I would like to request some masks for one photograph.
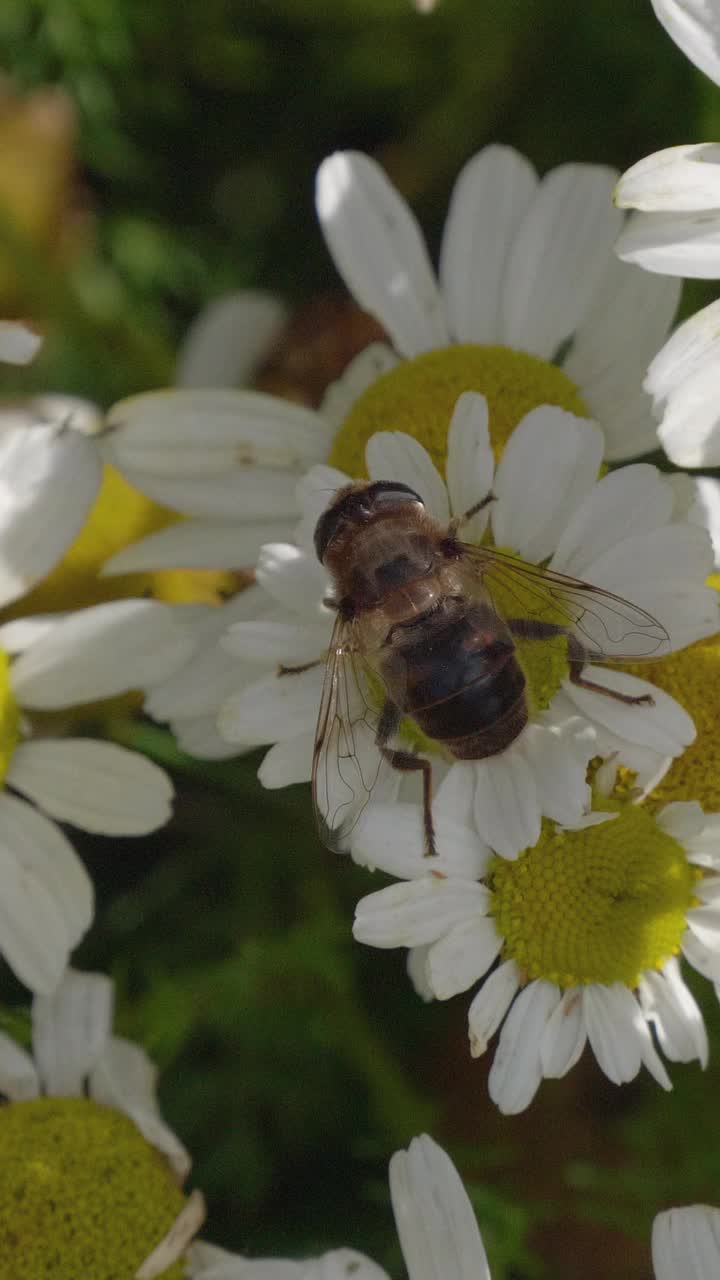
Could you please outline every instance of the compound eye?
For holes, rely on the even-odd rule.
[[[424,507],[423,500],[417,492],[400,482],[390,481],[379,481],[368,486],[367,497],[374,508],[389,505],[396,505],[408,503],[418,503]]]

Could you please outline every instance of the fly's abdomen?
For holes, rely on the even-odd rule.
[[[512,639],[501,630],[497,616],[480,605],[468,610],[448,623],[440,611],[434,626],[430,620],[415,629],[416,636],[395,647],[384,665],[383,675],[391,695],[404,712],[410,715],[428,736],[444,744],[457,758],[468,759],[497,754],[516,738],[527,720],[524,675],[516,659]]]

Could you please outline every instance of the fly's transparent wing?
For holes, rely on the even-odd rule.
[[[317,725],[313,764],[313,801],[320,837],[329,848],[342,853],[349,852],[350,836],[373,791],[384,792],[390,785],[389,775],[392,771],[377,744],[377,731],[384,700],[382,682],[369,671],[357,647],[354,625],[337,618],[328,654],[324,685]]]
[[[468,570],[490,596],[497,611],[506,619],[553,623],[570,629],[580,642],[589,661],[624,663],[664,657],[670,650],[669,636],[663,624],[637,605],[604,589],[542,567],[529,564],[491,548],[463,544],[463,553]]]

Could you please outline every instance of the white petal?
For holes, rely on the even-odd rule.
[[[403,432],[378,432],[371,437],[366,448],[366,462],[369,475],[372,480],[396,480],[408,485],[420,495],[430,515],[442,524],[447,524],[449,520],[449,505],[446,487],[426,450],[419,442]]]
[[[701,1012],[694,998],[682,979],[677,961],[673,959],[667,963],[662,972],[648,971],[639,985],[638,992],[641,1005],[647,1021],[653,1025],[660,1047],[665,1055],[673,1061],[689,1062],[698,1059],[704,1069],[708,1064],[708,1045],[707,1034]]]
[[[647,271],[689,278],[711,279],[720,276],[720,212],[714,211],[710,213],[635,213],[630,216],[616,242],[616,252],[622,261],[633,264]]]
[[[543,1076],[547,1078],[562,1078],[579,1060],[585,1047],[587,1036],[584,1017],[582,991],[577,988],[571,988],[564,993],[562,998],[548,1020],[541,1040],[540,1051]]]
[[[327,573],[316,559],[290,544],[282,543],[268,543],[261,549],[256,570],[256,580],[275,601],[296,613],[315,619],[324,618],[328,626],[328,643],[330,636],[330,614],[321,604],[329,589]]]
[[[662,416],[658,429],[658,437],[669,458],[680,465],[693,467],[716,466],[720,460],[720,414],[716,396],[717,364],[709,358],[693,372],[684,377],[669,396],[664,409],[656,404],[656,412]]]
[[[491,144],[467,162],[456,181],[444,230],[440,258],[440,277],[450,329],[456,341],[489,344],[498,341],[500,330],[500,303],[506,262],[516,233],[537,189],[538,181],[532,165],[512,148]]]
[[[497,545],[514,549],[525,559],[537,562],[551,555],[563,530],[577,507],[593,489],[602,460],[604,444],[601,430],[594,424],[555,407],[546,405],[535,409],[526,415],[511,435],[497,469],[493,488],[497,501],[492,504],[491,515],[494,538]]]
[[[439,785],[434,789],[433,808],[433,816],[444,815],[466,827],[473,825],[475,778],[475,767],[473,762],[458,762],[452,765]]]
[[[86,739],[60,739],[21,743],[14,753],[7,777],[8,783],[33,801],[51,817],[74,825],[84,830],[109,835],[143,835],[163,825],[170,818],[173,793],[172,784],[164,771],[151,761],[116,744]]]
[[[307,671],[285,676],[270,675],[257,680],[226,701],[219,714],[218,725],[221,735],[231,742],[248,745],[261,745],[288,740],[314,728],[320,704],[324,675],[324,667],[315,667]]]
[[[611,1081],[617,1084],[626,1083],[637,1075],[641,1065],[645,1064],[664,1089],[672,1087],[666,1072],[653,1046],[648,1029],[639,1006],[631,992],[619,982],[607,986],[589,983],[583,991],[584,1009],[588,1038],[601,1068]]]
[[[440,295],[419,227],[412,213],[373,159],[356,152],[336,152],[322,163],[317,174],[316,207],[323,233],[340,275],[359,304],[379,319],[402,354],[409,356],[449,343]]]
[[[494,460],[488,432],[488,406],[485,397],[473,392],[465,392],[457,400],[448,432],[447,483],[451,509],[455,515],[461,516],[492,490],[494,472]],[[469,542],[479,542],[486,527],[489,516],[488,506],[462,526],[462,538]]]
[[[62,975],[70,951],[88,927],[93,914],[93,891],[88,876],[67,839],[55,825],[20,799],[5,793],[0,795],[0,909],[0,949],[21,980],[34,991],[46,993],[53,989]]]
[[[331,444],[331,429],[316,412],[277,398],[257,392],[221,389],[176,390],[170,389],[137,395],[113,405],[107,416],[107,429],[102,440],[107,459],[142,481],[200,480],[230,472],[239,480],[244,469],[260,467],[299,471],[324,459]]]
[[[594,487],[569,520],[561,534],[550,563],[552,569],[589,581],[588,568],[600,559],[606,551],[634,536],[655,530],[669,522],[673,511],[673,494],[671,486],[655,467],[645,463],[622,467],[604,476]]]
[[[167,676],[182,665],[192,653],[193,641],[170,607],[159,602],[144,600],[123,600],[81,610],[62,619],[16,660],[11,669],[12,686],[19,705],[32,709],[56,709],[111,696],[148,685]]]
[[[479,917],[455,925],[447,934],[429,948],[426,964],[428,985],[437,999],[445,1000],[467,989],[485,974],[499,954],[503,940],[498,934],[492,919]]]
[[[95,443],[44,411],[42,397],[19,412],[0,412],[0,604],[6,604],[21,595],[52,569],[81,529],[99,488],[101,475],[101,459]]]
[[[203,1194],[196,1188],[191,1193],[177,1217],[165,1235],[146,1258],[135,1273],[134,1280],[154,1280],[163,1274],[186,1253],[187,1248],[204,1221],[206,1216],[206,1208]]]
[[[220,647],[235,657],[253,663],[301,665],[323,656],[327,650],[329,637],[327,624],[309,622],[241,621],[232,625],[220,641]]]
[[[566,826],[573,825],[580,820],[590,807],[591,797],[586,777],[588,763],[597,753],[596,734],[578,716],[562,724],[553,724],[551,714],[545,714],[527,728],[518,740],[517,749],[530,765],[542,815]]]
[[[718,47],[720,39],[720,14],[716,0],[652,0],[653,8],[657,17],[673,40],[691,61],[717,84],[720,83],[720,53]]]
[[[713,951],[720,952],[720,904],[716,903],[712,905],[693,908],[687,912],[687,924],[694,935],[705,946]]]
[[[307,1280],[307,1262],[278,1259],[250,1259],[202,1241],[195,1241],[188,1251],[189,1280]]]
[[[703,826],[701,830],[690,836],[686,836],[684,841],[690,861],[698,865],[718,870],[720,866],[720,814],[710,814],[703,817]],[[675,808],[669,805],[658,817],[658,822],[662,821],[669,808]]]
[[[710,477],[698,477],[693,483],[692,499],[687,516],[692,522],[696,521],[708,530],[713,548],[716,569],[720,563],[720,481]]]
[[[131,485],[155,501],[183,514],[216,523],[229,521],[282,523],[297,515],[296,489],[297,474],[288,468],[253,465],[249,463],[234,471],[231,465],[210,475],[199,473],[190,477],[180,476],[158,476],[125,466],[123,473]],[[272,528],[270,524],[267,537],[271,536]]]
[[[22,1049],[5,1033],[0,1032],[0,1093],[11,1102],[19,1102],[33,1099],[38,1096],[40,1088],[37,1073],[32,1057]]]
[[[380,378],[398,365],[398,358],[389,346],[375,341],[358,354],[347,366],[339,378],[329,386],[321,403],[320,412],[324,419],[336,430],[340,427],[354,405],[364,392]]]
[[[513,859],[524,849],[535,844],[539,838],[542,814],[532,769],[520,750],[514,745],[501,754],[478,762],[476,769],[475,801],[474,805],[475,821],[480,837],[500,856]]]
[[[199,519],[185,521],[161,530],[124,548],[106,561],[101,572],[102,577],[135,572],[152,571],[168,568],[235,570],[253,566],[262,547],[270,539],[284,540],[293,536],[294,522],[278,520],[258,523],[240,521],[214,522]]]
[[[342,1248],[327,1253],[305,1264],[302,1274],[302,1280],[390,1280],[386,1272],[367,1256],[348,1248]],[[253,1262],[243,1274],[243,1280],[292,1280],[292,1276],[287,1279],[284,1272],[279,1274],[263,1272],[254,1272],[259,1263]],[[230,1277],[218,1277],[218,1280],[230,1280]]]
[[[611,195],[616,177],[615,171],[599,166],[569,164],[558,167],[545,176],[522,221],[511,249],[504,275],[499,339],[505,344],[549,359],[580,324],[610,259],[612,245],[621,224],[621,214],[611,206]]]
[[[681,944],[683,953],[690,964],[700,973],[714,983],[720,982],[720,950],[716,940],[713,946],[708,946],[701,942],[690,929],[686,929]]]
[[[720,609],[717,592],[704,584],[713,567],[713,553],[708,533],[698,526],[686,523],[674,523],[647,533],[624,539],[587,566],[587,580],[619,595],[644,609],[665,625],[673,649],[682,648],[700,638],[716,633],[720,627]],[[632,645],[632,631],[625,640],[621,631],[615,638]],[[620,613],[620,627],[628,628]],[[641,634],[640,644],[645,646],[648,642]],[[638,651],[649,657],[647,647]]]
[[[216,724],[217,716],[215,714],[185,719],[172,719],[169,726],[176,740],[178,747],[187,754],[198,759],[219,760],[234,758],[250,751],[252,747],[240,747],[229,742],[219,734]]]
[[[259,367],[269,355],[287,320],[287,309],[278,297],[261,291],[242,290],[223,295],[207,304],[192,322],[182,341],[176,363],[175,382],[178,387],[237,387],[249,382]]]
[[[486,869],[489,851],[474,831],[441,813],[434,813],[437,858],[426,856],[421,806],[413,804],[387,804],[371,803],[362,815],[352,833],[351,851],[354,862],[405,879],[414,879],[430,875],[461,877],[467,879],[479,878]]]
[[[607,264],[602,284],[575,335],[571,350],[563,365],[564,370],[578,386],[591,413],[602,425],[606,440],[606,456],[615,459],[625,458],[656,448],[656,427],[649,397],[642,387],[648,365],[666,338],[678,305],[681,286],[679,281],[652,275],[612,258]]]
[[[18,321],[2,320],[0,324],[0,360],[10,364],[25,365],[32,360],[42,344],[43,339],[24,324]]]
[[[471,1055],[478,1058],[486,1051],[489,1042],[502,1021],[520,985],[520,973],[515,962],[509,959],[497,967],[485,981],[471,1003],[468,1016]]]
[[[408,949],[406,959],[406,968],[408,976],[417,995],[426,1003],[432,1002],[435,998],[432,990],[429,985],[427,974],[427,956],[430,948],[428,944]]]
[[[190,1157],[180,1141],[164,1122],[160,1114],[155,1093],[157,1073],[155,1066],[140,1047],[122,1038],[112,1037],[106,1043],[101,1054],[96,1057],[90,1076],[90,1094],[96,1101],[123,1111],[133,1120],[144,1137],[166,1156],[180,1181],[184,1179],[190,1168]]]
[[[615,204],[622,208],[632,208],[648,211],[686,212],[717,209],[720,205],[720,145],[713,143],[698,143],[669,147],[643,158],[621,176],[614,193]]]
[[[490,1273],[481,1236],[471,1204],[455,1167],[444,1151],[426,1134],[411,1141],[408,1150],[395,1152],[389,1164],[390,1189],[394,1216],[409,1280],[490,1280]]]
[[[520,994],[511,1009],[502,1029],[489,1077],[489,1094],[503,1115],[513,1115],[522,1112],[532,1100],[542,1080],[542,1067],[540,1057],[540,1045],[547,1022],[560,999],[560,992],[554,984],[544,981],[532,981]]]
[[[706,828],[706,818],[700,805],[697,801],[687,802],[678,801],[667,804],[656,816],[657,825],[664,831],[682,844],[690,851],[695,837],[701,837]]]
[[[681,706],[661,689],[624,672],[589,665],[583,668],[583,675],[604,687],[634,696],[652,695],[655,705],[628,705],[597,692],[581,688],[568,680],[563,683],[563,690],[580,712],[592,722],[605,727],[630,743],[650,748],[661,756],[676,756],[696,738],[693,722]]]
[[[308,732],[286,741],[276,743],[266,754],[258,771],[258,778],[262,786],[267,789],[279,789],[293,784],[309,782],[311,778],[314,740],[314,733]]]
[[[476,882],[457,879],[439,879],[429,876],[424,879],[396,884],[365,897],[357,904],[353,932],[357,941],[381,948],[412,947],[437,941],[456,924],[485,912],[488,904],[488,891]]]
[[[671,1209],[657,1215],[653,1223],[652,1236],[652,1260],[656,1280],[715,1280],[720,1272],[720,1209],[695,1203],[695,1205]]]
[[[32,1007],[33,1047],[39,1075],[44,1091],[52,1096],[79,1096],[83,1094],[85,1080],[106,1045],[111,1032],[114,1000],[112,981],[104,975],[97,973],[82,973],[69,969],[51,996],[35,996]]]
[[[714,367],[720,352],[720,299],[693,315],[676,329],[655,357],[649,368],[646,381],[646,389],[658,402],[662,402],[688,377],[708,366]]]

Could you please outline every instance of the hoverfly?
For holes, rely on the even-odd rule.
[[[494,498],[491,493],[445,528],[429,516],[419,495],[401,482],[355,482],[338,491],[317,523],[314,539],[317,556],[332,578],[334,597],[325,602],[338,612],[328,653],[314,749],[313,800],[321,838],[331,849],[347,852],[351,833],[383,769],[422,772],[426,855],[436,852],[431,803],[432,763],[428,758],[392,744],[407,717],[451,759],[468,762],[499,754],[513,743],[528,722],[526,679],[516,654],[516,639],[545,640],[560,635],[566,637],[569,677],[574,683],[625,703],[652,703],[651,696],[632,697],[587,679],[582,670],[589,661],[627,662],[668,652],[670,642],[664,627],[643,609],[601,588],[515,559],[490,547],[466,544],[457,537],[461,527]],[[523,604],[517,616],[501,615],[493,595],[515,595]]]

